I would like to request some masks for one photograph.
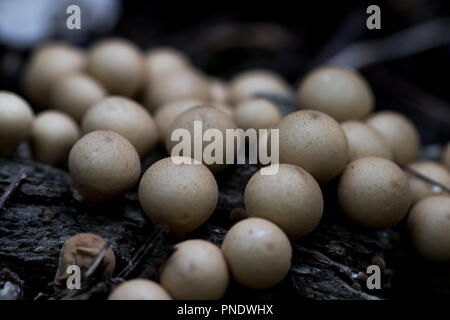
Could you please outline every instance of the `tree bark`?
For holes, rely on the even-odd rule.
[[[117,258],[116,273],[123,268],[137,250],[152,233],[154,228],[140,207],[135,190],[112,204],[102,208],[91,208],[76,202],[71,196],[70,177],[66,171],[26,160],[13,160],[0,159],[0,195],[22,169],[28,175],[0,211],[0,268],[7,268],[17,274],[23,282],[23,298],[33,298],[40,292],[52,294],[51,283],[56,272],[59,252],[65,240],[79,232],[91,232],[99,235],[111,243]],[[366,289],[363,274],[374,255],[387,256],[397,236],[396,232],[366,232],[353,229],[337,211],[331,185],[326,191],[330,194],[322,223],[310,236],[293,244],[293,259],[291,271],[283,282],[271,289],[259,291],[247,290],[232,282],[226,297],[271,298],[300,297],[318,299],[376,299],[383,296],[382,290],[374,293]],[[229,212],[235,208],[243,208],[243,191],[248,180],[258,168],[251,165],[238,165],[228,169],[217,176],[220,192],[218,207],[206,225],[192,234],[190,238],[205,238],[220,246],[224,235],[233,223]],[[167,254],[176,240],[167,237],[156,251],[134,272],[135,277],[153,262]],[[383,275],[383,287],[389,287],[390,278]],[[164,155],[160,153],[147,162],[145,167]],[[7,282],[0,277],[0,291]],[[105,296],[111,287],[103,287]],[[387,275],[391,272],[387,268],[383,273]],[[83,298],[91,297],[88,292]]]

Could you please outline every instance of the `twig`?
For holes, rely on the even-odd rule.
[[[406,166],[402,165],[400,165],[401,168],[409,173],[426,182],[434,186],[436,186],[440,188],[448,193],[450,193],[450,188],[446,186],[445,186],[438,182],[416,171]]]
[[[443,45],[450,42],[450,18],[437,18],[419,25],[411,27],[381,39],[361,41],[350,45],[329,60],[328,64],[352,67],[358,69],[373,63],[394,59],[410,55]]]
[[[107,252],[111,245],[107,242],[100,252],[97,255],[87,270],[82,276],[80,283],[82,288],[78,290],[70,289],[66,288],[50,297],[50,299],[71,299],[75,297],[80,295],[85,292],[94,285],[99,282],[100,278],[92,277],[95,273],[96,269],[97,269],[104,258]],[[39,295],[35,297],[35,300],[40,298]]]
[[[89,277],[93,274],[100,264],[105,256],[107,252],[110,247],[110,245],[107,241],[105,245],[103,248],[94,260],[93,262],[85,273],[84,275],[86,279],[87,278]]]
[[[371,84],[382,89],[387,94],[399,100],[399,102],[410,108],[414,109],[414,113],[419,113],[423,114],[433,122],[431,123],[439,123],[441,128],[447,132],[450,125],[450,118],[448,114],[450,108],[450,104],[446,101],[440,98],[420,87],[414,84],[406,78],[382,65],[378,65],[377,67],[366,70],[370,77]],[[395,87],[395,91],[391,89]]]
[[[168,228],[160,226],[155,229],[155,230],[151,236],[138,250],[132,259],[128,262],[127,266],[116,276],[121,278],[126,279],[129,275],[150,252],[156,247],[160,244],[164,237],[168,232]]]
[[[6,202],[14,192],[19,186],[21,183],[27,176],[24,170],[20,169],[19,173],[17,175],[7,188],[0,198],[0,210],[1,210]]]
[[[154,274],[167,260],[175,251],[175,246],[174,246],[168,250],[162,258],[160,258],[158,262],[146,268],[139,276],[139,278],[151,278]]]

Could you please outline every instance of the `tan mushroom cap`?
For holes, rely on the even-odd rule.
[[[71,273],[67,273],[67,267],[74,264],[79,267],[82,273],[86,272],[100,252],[106,246],[106,241],[100,236],[90,233],[79,233],[65,241],[60,254],[58,268],[55,277],[54,286],[56,290],[60,290],[65,289],[67,285],[66,282]],[[115,267],[115,256],[113,251],[110,247],[107,251],[96,272],[98,272],[106,278],[112,277]]]
[[[393,161],[400,164],[407,164],[417,159],[420,148],[420,141],[419,134],[413,123],[408,119],[399,113],[388,111],[378,112],[367,119],[367,123],[377,131],[385,140],[390,146],[393,157]]]
[[[165,136],[168,129],[173,121],[181,114],[186,111],[195,107],[200,106],[205,104],[205,102],[197,99],[183,99],[164,104],[158,109],[155,115],[155,120],[157,125],[159,129],[162,140],[165,140]]]
[[[300,109],[310,109],[320,111],[328,114],[338,121],[343,121],[353,119],[363,119],[374,109],[374,97],[372,91],[367,82],[358,72],[352,70],[339,67],[321,67],[314,70],[303,79],[298,90],[298,98]]]
[[[345,133],[349,144],[349,162],[360,158],[372,156],[384,158],[391,160],[392,158],[392,153],[389,145],[381,135],[374,129],[365,123],[360,121],[350,120],[341,123],[341,126]]]
[[[221,80],[217,79],[211,79],[209,83],[210,97],[212,102],[215,103],[224,104],[228,104],[229,102],[229,88],[228,84]]]
[[[130,141],[137,150],[141,158],[147,155],[152,151],[156,145],[159,137],[159,133],[155,122],[146,109],[136,102],[126,97],[110,96],[99,101],[90,107],[84,116],[82,122],[82,129],[85,134],[97,130],[109,130],[118,133]]]
[[[266,219],[274,223],[282,229],[290,238],[295,239],[306,236],[314,230],[318,225],[322,216],[323,208],[323,196],[319,185],[309,173],[298,166],[286,164],[280,164],[277,173],[273,175],[262,175],[261,170],[255,173],[249,181],[245,189],[245,207],[249,217],[257,217]]]
[[[87,62],[87,71],[93,76],[99,80],[111,94],[133,97],[141,87],[144,78],[143,59],[142,55],[138,47],[128,40],[116,38],[111,38],[99,42],[92,47],[89,52]]]
[[[236,104],[242,101],[255,96],[256,94],[263,93],[286,95],[290,92],[289,84],[278,74],[270,70],[252,69],[239,73],[230,80],[229,89],[229,99],[232,104]]]
[[[157,162],[148,168],[141,180],[139,187],[139,201],[144,211],[155,225],[164,224],[168,226],[171,233],[177,236],[183,237],[203,224],[210,216],[216,207],[218,198],[218,187],[214,177],[207,167],[197,162],[189,164],[177,164],[172,160],[181,158],[176,158],[168,157]],[[192,159],[183,158],[187,160],[194,160]]]
[[[170,47],[157,47],[148,51],[144,58],[144,63],[145,75],[146,81],[150,83],[155,81],[172,73],[182,71],[189,70],[191,66],[189,59],[185,54],[178,50],[174,48]]]
[[[282,119],[277,126],[279,130],[279,149],[280,163],[288,163],[297,165],[306,170],[320,183],[325,183],[337,176],[343,171],[348,159],[348,142],[345,133],[337,121],[326,114],[318,111],[308,110],[302,110],[290,114]]]
[[[173,121],[166,132],[165,144],[167,152],[171,154],[173,149],[181,142],[177,141],[172,141],[172,133],[177,129],[186,129],[190,133],[191,151],[191,155],[181,154],[176,154],[176,156],[187,156],[194,157],[194,151],[195,144],[202,146],[202,159],[195,159],[199,161],[204,161],[203,154],[211,143],[210,141],[203,141],[202,137],[204,132],[209,129],[217,129],[222,133],[223,141],[222,159],[218,159],[216,162],[206,164],[209,169],[213,172],[221,171],[227,167],[226,160],[227,155],[226,150],[226,129],[235,129],[237,126],[233,119],[225,113],[212,106],[207,105],[194,108],[184,112]],[[194,134],[194,124],[196,120],[201,122],[203,131],[201,136]],[[194,140],[199,138],[199,141]],[[233,150],[236,152],[237,149]]]
[[[435,262],[450,263],[450,196],[446,195],[439,195],[424,198],[413,206],[408,217],[407,225],[413,244],[419,253],[424,257]]]
[[[411,163],[407,167],[443,185],[450,189],[450,171],[444,166],[438,163],[430,161],[418,161]],[[431,184],[417,177],[412,174],[407,172],[412,198],[412,203],[415,203],[428,196],[442,194],[446,194],[446,192],[439,187]]]
[[[144,279],[133,279],[124,282],[120,285],[112,292],[108,298],[108,300],[172,300],[172,299],[165,289],[155,282],[150,280]]]
[[[57,43],[50,43],[37,48],[33,53],[26,68],[24,82],[25,91],[32,101],[41,107],[48,107],[50,103],[50,89],[53,84],[58,78],[66,73],[70,72],[83,70],[86,65],[86,58],[84,52],[67,44]]]
[[[222,254],[221,250],[211,243],[204,240],[187,240],[176,245],[175,251],[163,265],[160,275],[161,284],[176,300],[216,300],[221,298],[224,294],[228,286],[229,280],[229,274],[227,264]]]
[[[51,165],[58,165],[66,163],[70,151],[72,147],[78,139],[80,135],[80,131],[76,122],[70,117],[64,113],[57,111],[46,111],[39,114],[33,121],[30,139],[30,143],[34,157],[38,161],[50,164]]]
[[[259,129],[267,129],[272,127],[276,125],[281,119],[281,113],[277,107],[271,102],[265,99],[257,98],[250,98],[239,103],[238,103],[234,111],[234,116],[237,124],[239,128],[246,130],[250,128]]]
[[[352,221],[364,227],[371,229],[384,229],[392,227],[399,223],[405,216],[411,204],[411,194],[408,179],[406,175],[401,168],[393,162],[384,158],[372,157],[368,157],[358,159],[348,164],[341,176],[338,187],[338,194],[339,202],[343,210]]]
[[[33,118],[33,111],[27,102],[19,96],[11,92],[4,91],[0,91],[0,155],[9,155],[13,153],[19,144],[28,138],[31,129]]]
[[[117,133],[110,131],[94,131],[82,137],[73,147],[69,155],[69,171],[72,181],[72,186],[74,198],[79,201],[94,204],[110,201],[128,191],[134,187],[138,181],[141,169],[139,155],[131,143],[126,139]]]
[[[222,245],[222,251],[228,263],[233,278],[239,283],[247,287],[257,289],[262,289],[271,287],[283,280],[289,270],[291,265],[292,251],[291,245],[288,238],[280,228],[271,222],[267,220],[259,218],[248,218],[237,223],[230,229],[226,235]]]
[[[59,110],[68,114],[77,121],[80,122],[86,111],[95,103],[104,98],[107,94],[106,90],[101,83],[92,77],[86,74],[76,72],[74,73],[68,73],[57,79],[50,89],[50,96],[51,106],[55,109]]]
[[[198,99],[204,101],[208,101],[210,97],[208,83],[202,74],[196,71],[192,70],[170,73],[161,77],[146,85],[144,96],[144,103],[148,110],[153,113],[157,111],[164,104],[175,101],[185,99]]]

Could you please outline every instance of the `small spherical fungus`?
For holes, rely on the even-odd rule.
[[[291,245],[287,236],[278,226],[267,220],[259,218],[248,218],[237,223],[230,229],[226,235],[222,245],[222,251],[229,266],[233,278],[239,283],[247,287],[257,289],[269,288],[278,283],[285,277],[289,270],[291,265],[292,250]]]
[[[178,236],[183,237],[204,223],[210,216],[216,207],[218,198],[218,186],[212,173],[203,165],[191,159],[185,159],[194,162],[190,164],[185,163],[177,164],[173,161],[181,158],[176,158],[168,157],[155,163],[146,171],[141,180],[139,187],[139,201],[143,209],[154,224],[164,224],[168,226],[171,233]]]
[[[76,200],[92,204],[100,203],[109,201],[128,191],[134,187],[138,181],[140,174],[140,159],[138,153],[129,141],[117,133],[110,131],[94,131],[82,137],[73,147],[69,155],[69,171],[72,181],[73,195]]]
[[[338,196],[340,205],[349,218],[356,223],[364,227],[372,229],[384,229],[392,227],[399,223],[406,214],[411,203],[411,194],[407,177],[403,170],[393,162],[384,158],[372,157],[367,157],[358,159],[348,164],[340,178],[338,189]]]
[[[220,299],[226,291],[229,281],[229,274],[227,265],[220,249],[208,241],[202,240],[187,240],[176,245],[175,251],[163,266],[160,275],[161,285],[167,290],[174,299],[183,300],[213,300]]]
[[[309,110],[302,110],[290,114],[281,120],[277,127],[279,130],[279,154],[281,163],[288,163],[297,165],[308,171],[319,183],[325,183],[340,174],[346,165],[348,158],[348,142],[345,133],[337,121],[326,114],[321,112]]]
[[[436,262],[450,264],[450,196],[441,195],[439,196],[432,196],[425,198],[413,206],[408,217],[407,225],[413,244],[418,252],[427,259]]]
[[[267,100],[263,99],[256,99],[254,98],[245,100],[239,103],[236,107],[234,116],[238,127],[245,130],[250,128],[259,129],[266,129],[271,128],[277,124],[281,119],[281,114],[277,107],[271,102]]]
[[[165,140],[165,136],[169,127],[176,118],[181,114],[186,111],[195,107],[200,106],[206,104],[202,101],[197,99],[182,99],[165,104],[160,107],[155,114],[155,120],[160,132],[160,135],[163,141]]]
[[[152,113],[157,111],[161,106],[167,103],[183,99],[198,99],[204,101],[209,101],[209,86],[207,80],[198,72],[194,70],[181,71],[183,72],[170,73],[161,77],[156,81],[151,82],[147,84],[145,89],[144,104]]]
[[[289,86],[283,78],[275,72],[268,70],[262,70],[257,69],[253,70],[249,70],[238,74],[231,79],[229,87],[229,98],[231,103],[235,104],[261,93],[285,95],[290,92]]]
[[[81,272],[83,273],[87,271],[106,244],[104,239],[97,235],[89,233],[80,233],[66,240],[60,253],[59,259],[59,263],[54,282],[54,288],[58,291],[66,288],[67,278],[73,273],[67,273],[67,268],[72,265],[75,265],[79,267]],[[113,250],[109,248],[100,264],[97,268],[96,272],[106,278],[112,277],[115,267],[115,256]]]
[[[107,93],[102,84],[92,77],[86,74],[77,72],[66,74],[59,78],[57,82],[52,85],[50,92],[50,104],[53,108],[66,113],[73,117],[76,121],[80,122],[84,114],[92,105],[105,97]]]
[[[59,77],[69,72],[84,70],[86,63],[86,58],[84,52],[67,44],[57,43],[51,43],[39,47],[33,52],[25,71],[24,82],[25,91],[32,101],[41,107],[47,107],[50,103],[50,89],[55,82],[59,81]]]
[[[156,124],[152,117],[147,110],[137,103],[130,99],[125,97],[109,96],[94,104],[85,114],[82,121],[82,128],[84,133],[87,133],[98,130],[106,130],[113,131],[120,134],[131,142],[141,157],[145,156],[156,146],[159,136]]]
[[[408,119],[399,113],[388,111],[384,111],[375,114],[368,118],[367,123],[377,131],[382,136],[389,145],[393,156],[393,161],[399,164],[408,164],[416,159],[420,148],[420,140],[418,132],[413,123]]]
[[[92,47],[88,55],[87,64],[87,71],[101,82],[111,94],[133,97],[141,87],[144,75],[143,66],[143,58],[139,49],[131,42],[124,39],[107,39],[99,42]]]
[[[77,123],[70,116],[58,111],[46,111],[39,114],[33,121],[30,139],[30,143],[34,158],[38,161],[53,165],[61,165],[66,163],[70,151],[73,146],[79,137],[80,133]]]
[[[430,161],[418,161],[408,165],[408,169],[409,168],[416,172],[437,182],[446,187],[450,188],[450,171],[444,166],[438,163]],[[412,202],[414,203],[426,197],[431,195],[446,194],[446,192],[439,187],[412,174],[408,172],[408,178],[412,196]]]
[[[337,67],[322,67],[313,71],[304,78],[299,87],[298,92],[298,98],[300,109],[310,109],[320,111],[328,114],[338,121],[343,121],[353,119],[362,119],[368,115],[374,108],[374,99],[373,94],[367,82],[360,74],[353,70]]]
[[[191,65],[188,57],[182,52],[170,47],[157,47],[148,51],[144,59],[145,80],[150,83],[157,81],[163,77],[177,72],[183,72],[191,69]]]
[[[171,154],[173,148],[181,142],[177,140],[172,141],[172,133],[177,129],[186,129],[190,133],[191,153],[190,155],[182,154],[176,154],[176,156],[187,156],[194,157],[194,145],[202,145],[201,156],[211,142],[203,140],[203,134],[199,135],[195,134],[194,129],[194,122],[199,121],[201,122],[203,132],[211,128],[219,130],[221,132],[223,139],[223,144],[222,159],[212,162],[205,165],[213,172],[217,172],[226,168],[226,159],[227,155],[226,148],[227,141],[226,136],[226,129],[236,129],[236,124],[232,118],[225,113],[212,106],[200,106],[184,112],[173,121],[167,130],[165,143],[167,152]],[[205,160],[203,156],[202,159],[195,159],[198,160]]]
[[[374,156],[384,158],[391,160],[392,158],[390,147],[381,135],[374,129],[368,125],[362,122],[352,120],[341,123],[342,129],[344,130],[349,143],[349,162],[350,162],[359,158]]]
[[[132,279],[125,282],[120,285],[109,295],[108,300],[172,300],[172,299],[165,289],[155,282],[150,280],[144,279]]]
[[[18,145],[27,139],[30,133],[33,119],[33,111],[27,102],[16,94],[5,91],[0,91],[0,155],[10,155],[14,152]]]
[[[245,189],[245,206],[249,217],[257,217],[266,219],[278,225],[290,238],[295,239],[306,236],[316,228],[321,218],[324,204],[321,190],[319,185],[309,173],[298,166],[286,164],[280,164],[277,173],[273,175],[262,175],[260,171],[256,172],[249,181]]]

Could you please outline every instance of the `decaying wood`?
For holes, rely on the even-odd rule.
[[[53,279],[57,268],[59,252],[64,241],[79,232],[90,232],[100,235],[110,243],[117,257],[117,270],[122,270],[141,245],[145,243],[152,233],[153,227],[145,216],[138,203],[136,192],[132,192],[112,205],[102,208],[89,208],[72,200],[70,188],[70,178],[66,171],[28,161],[13,161],[0,159],[0,191],[4,190],[22,168],[28,176],[5,205],[0,214],[0,267],[12,269],[23,280],[24,296],[31,299],[40,292],[52,295],[52,290],[49,284]],[[376,295],[354,289],[351,284],[358,281],[355,276],[364,271],[374,255],[386,255],[392,248],[392,241],[397,236],[392,232],[370,233],[362,231],[351,231],[343,224],[336,223],[332,210],[326,214],[324,223],[309,237],[294,244],[294,257],[292,270],[284,282],[270,290],[251,291],[232,284],[227,296],[252,297],[259,298],[296,296],[319,299],[332,298],[375,299]],[[219,246],[227,230],[232,223],[228,216],[233,208],[243,207],[243,191],[247,181],[257,168],[250,165],[240,165],[229,169],[219,175],[220,194],[218,208],[209,222],[191,236],[208,239]],[[176,240],[168,237],[140,267],[142,270],[136,270],[137,276],[171,249]],[[91,295],[85,293],[78,298],[99,297],[104,298],[114,285],[110,283],[98,283]]]

